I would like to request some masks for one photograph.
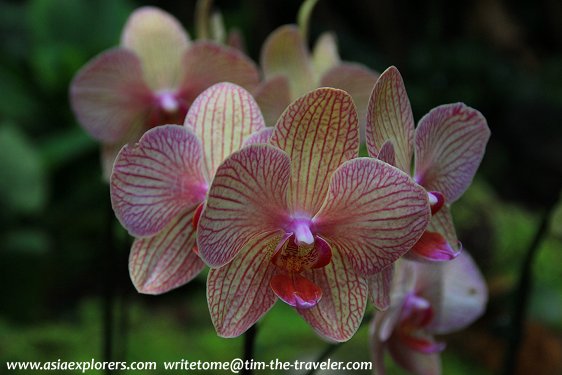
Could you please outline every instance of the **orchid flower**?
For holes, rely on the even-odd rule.
[[[329,32],[321,35],[318,39],[311,54],[307,46],[306,31],[309,16],[316,1],[304,1],[299,16],[299,25],[284,25],[272,32],[266,40],[261,51],[260,65],[263,71],[264,81],[256,90],[254,95],[264,115],[267,125],[274,124],[285,109],[291,102],[313,89],[321,87],[330,87],[342,89],[350,93],[359,111],[361,139],[363,139],[365,112],[371,90],[376,81],[378,74],[361,64],[341,61],[338,51],[335,35]]]
[[[211,267],[208,278],[207,295],[212,320],[219,336],[230,337],[241,335],[272,307],[278,298],[290,305],[323,337],[336,341],[347,341],[357,329],[364,314],[368,290],[366,277],[388,266],[411,248],[425,229],[430,213],[427,195],[411,178],[396,168],[373,158],[358,158],[359,136],[357,113],[351,98],[345,91],[331,88],[322,88],[310,92],[290,105],[276,124],[268,144],[254,144],[232,154],[218,169],[208,193],[207,201],[199,222],[197,241],[201,258]]]
[[[483,313],[487,299],[487,290],[485,282],[476,265],[467,252],[463,251],[457,258],[448,262],[440,263],[423,263],[403,258],[397,262],[395,277],[392,284],[391,307],[386,311],[377,313],[372,323],[371,340],[375,373],[379,375],[384,375],[384,353],[387,349],[398,365],[416,375],[437,375],[441,373],[440,352],[445,348],[445,344],[434,339],[433,335],[450,333],[462,329],[474,321]]]
[[[102,156],[105,175],[109,174],[116,155],[124,144],[137,141],[144,132],[155,126],[165,124],[181,124],[194,99],[204,90],[213,84],[224,81],[229,81],[251,90],[260,82],[256,65],[238,50],[209,41],[191,42],[189,36],[178,21],[166,12],[154,7],[142,7],[131,14],[122,33],[120,46],[102,53],[86,64],[76,75],[71,85],[70,94],[72,107],[80,123],[89,134],[103,144]]]
[[[111,201],[117,218],[135,239],[130,253],[129,268],[132,282],[140,293],[159,294],[187,283],[203,269],[204,265],[196,253],[195,229],[200,207],[206,196],[207,190],[219,164],[231,153],[242,147],[244,140],[259,140],[260,130],[265,128],[264,120],[251,94],[242,88],[230,83],[220,83],[210,87],[197,97],[186,116],[184,126],[172,125],[159,126],[146,132],[136,145],[126,145],[118,154],[111,177]]]
[[[395,67],[391,67],[382,73],[374,87],[369,103],[367,118],[367,148],[370,156],[379,158],[396,166],[407,173],[411,173],[412,157],[414,166],[412,176],[415,181],[426,189],[432,209],[432,218],[428,229],[408,255],[420,260],[433,261],[446,261],[458,256],[460,249],[449,208],[464,192],[468,188],[483,157],[490,132],[485,119],[480,112],[461,103],[441,105],[433,109],[421,119],[415,131],[412,111],[401,75]]]

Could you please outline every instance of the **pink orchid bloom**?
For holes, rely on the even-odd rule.
[[[403,368],[416,375],[437,375],[441,373],[440,353],[446,345],[434,339],[433,335],[447,334],[462,329],[481,316],[484,311],[487,299],[487,290],[485,282],[475,263],[465,249],[456,259],[442,263],[423,263],[403,258],[397,262],[395,278],[393,282],[390,308],[386,312],[377,312],[372,324],[371,340],[375,373],[379,375],[384,375],[384,351],[388,350],[392,358]]]
[[[182,285],[194,278],[205,266],[196,253],[196,223],[209,186],[219,164],[231,153],[241,148],[245,140],[257,141],[265,124],[256,102],[248,91],[231,83],[220,83],[210,87],[197,97],[186,116],[184,126],[172,125],[159,126],[146,132],[137,144],[124,146],[117,156],[111,177],[111,202],[117,218],[135,239],[132,246],[129,262],[130,276],[139,293],[160,294]]]
[[[260,62],[263,71],[264,81],[256,90],[254,95],[264,115],[267,124],[274,124],[285,109],[291,102],[313,89],[321,87],[330,87],[337,88],[347,91],[352,97],[359,111],[361,139],[364,139],[365,115],[369,96],[379,74],[361,64],[349,62],[342,62],[338,52],[336,39],[333,33],[325,33],[320,36],[311,53],[307,45],[306,34],[307,23],[315,1],[305,1],[301,7],[299,25],[283,25],[271,33],[262,47]]]
[[[408,255],[419,260],[432,261],[448,261],[458,256],[460,249],[449,208],[451,204],[459,198],[469,186],[483,157],[490,133],[486,120],[480,112],[461,103],[441,105],[433,109],[421,119],[415,131],[411,107],[401,75],[395,67],[389,67],[379,78],[371,94],[367,116],[367,148],[370,156],[383,160],[410,174],[414,163],[412,175],[415,181],[427,190],[433,214],[429,227]]]
[[[272,307],[278,298],[290,305],[323,337],[337,341],[347,341],[356,331],[363,317],[367,299],[368,287],[366,277],[388,266],[411,248],[425,229],[430,213],[427,195],[423,189],[398,169],[372,158],[357,158],[359,145],[357,113],[351,98],[345,91],[331,88],[323,88],[312,91],[291,104],[278,121],[268,144],[251,145],[231,155],[218,169],[208,194],[208,198],[199,222],[197,241],[201,257],[210,267],[207,294],[212,321],[220,337],[231,337],[241,335]]]
[[[109,174],[116,155],[124,144],[137,141],[145,131],[155,126],[165,124],[181,124],[194,99],[204,90],[213,84],[224,81],[229,81],[251,90],[260,82],[256,65],[238,50],[209,41],[191,42],[188,34],[177,20],[167,13],[155,7],[144,7],[137,10],[129,17],[121,37],[121,46],[102,53],[94,58],[79,71],[71,84],[70,93],[72,107],[80,123],[89,134],[103,144],[103,164],[105,175]]]

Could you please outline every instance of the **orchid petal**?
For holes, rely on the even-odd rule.
[[[357,156],[359,144],[357,116],[351,97],[343,91],[330,88],[320,88],[307,94],[290,105],[279,120],[269,143],[285,151],[291,159],[291,184],[289,188],[288,198],[293,211],[304,211],[312,215],[318,211],[327,193],[330,179],[335,169],[345,161]]]
[[[137,143],[146,130],[144,126],[133,125],[125,137],[121,139],[118,143],[104,144],[101,145],[101,150],[100,154],[102,171],[103,178],[108,182],[110,181],[111,174],[113,170],[113,166],[116,159],[123,146],[127,144],[133,144]]]
[[[394,262],[414,245],[427,227],[430,213],[426,191],[403,172],[379,160],[370,158],[357,158],[343,164],[333,175],[328,195],[321,210],[314,219],[318,234],[327,238],[349,258],[355,270],[366,277],[381,271]]]
[[[255,144],[268,144],[270,139],[273,132],[273,128],[269,127],[270,128],[265,128],[254,133],[247,137],[243,144],[243,147],[249,146]]]
[[[483,157],[490,132],[485,119],[480,112],[460,103],[439,106],[433,109],[421,119],[415,135],[416,148],[415,173],[415,180],[429,191],[437,191],[444,194],[446,202],[450,204],[459,198],[469,186]]]
[[[378,159],[385,162],[390,165],[395,166],[396,164],[396,156],[395,154],[394,147],[391,141],[386,141],[381,148],[380,152],[377,156]]]
[[[142,63],[143,74],[150,87],[155,90],[166,89],[171,89],[177,86],[181,73],[181,62],[184,51],[189,45],[189,36],[180,23],[171,15],[155,7],[142,7],[134,12],[129,18],[123,32],[121,39],[122,46],[130,49],[138,55]]]
[[[390,301],[391,285],[394,272],[394,266],[392,265],[375,274],[369,278],[369,287],[371,298],[375,307],[380,311],[384,311],[388,309],[390,305]]]
[[[238,50],[209,41],[199,41],[192,44],[184,53],[182,64],[183,73],[179,89],[179,94],[188,105],[192,103],[198,95],[213,84],[223,82],[230,82],[238,85],[248,90],[253,90],[259,84],[259,74],[255,63]]]
[[[306,278],[295,273],[289,274],[278,274],[272,277],[270,285],[273,291],[281,300],[289,305],[298,309],[308,309],[316,306],[322,295],[321,289],[315,284]]]
[[[458,252],[461,247],[457,237],[457,236],[449,206],[445,204],[439,209],[439,211],[432,215],[427,230],[439,233],[444,236],[447,241],[449,246],[455,251]]]
[[[368,285],[367,280],[357,275],[353,270],[347,259],[335,250],[332,255],[332,261],[325,267],[307,271],[302,275],[321,288],[322,292],[322,298],[314,308],[303,310],[297,310],[318,334],[330,340],[340,342],[349,340],[358,329],[364,314],[368,298]]]
[[[131,52],[124,49],[113,49],[99,55],[80,70],[71,83],[70,92],[71,105],[80,123],[91,136],[103,142],[112,143],[120,141],[136,127],[141,126],[150,103],[152,94],[143,80],[141,67],[139,59]]]
[[[414,124],[412,111],[403,80],[399,72],[395,67],[391,66],[381,74],[373,89],[368,107],[366,137],[368,151],[371,157],[376,157],[384,143],[389,140],[393,143],[396,155],[396,166],[409,175],[412,158],[414,137]]]
[[[366,126],[367,110],[371,92],[379,75],[361,64],[351,63],[342,63],[326,72],[321,78],[320,83],[321,86],[332,87],[341,89],[349,93],[352,97],[357,109],[360,126],[360,134],[363,142],[365,139],[365,130]]]
[[[290,80],[291,96],[293,98],[299,97],[314,87],[312,66],[306,44],[298,28],[294,25],[285,25],[280,27],[271,33],[264,43],[261,53],[261,63],[264,73],[264,78],[268,80],[278,75],[286,76]]]
[[[251,238],[259,234],[277,232],[281,222],[285,219],[286,193],[290,172],[290,160],[284,152],[269,145],[251,145],[231,155],[218,169],[208,194],[207,204],[200,218],[198,230],[198,244],[201,257],[210,267],[219,267],[229,262]]]
[[[392,357],[400,366],[416,375],[441,375],[441,362],[439,353],[423,353],[410,348],[397,339],[394,338],[389,340],[387,346]]]
[[[196,136],[189,130],[180,126],[168,125],[155,128],[144,134],[137,145],[123,147],[116,160],[111,179],[111,195],[112,205],[117,217],[122,224],[133,236],[142,237],[151,236],[162,230],[175,217],[188,208],[198,204],[205,198],[207,184],[201,170],[201,145]]]
[[[408,254],[412,256],[417,260],[438,262],[449,261],[457,257],[460,253],[460,251],[455,250],[448,242],[444,236],[437,232],[425,231],[421,238],[416,243]]]
[[[205,169],[211,181],[217,168],[231,153],[240,149],[245,139],[254,132],[265,128],[265,124],[257,104],[249,92],[237,85],[225,81],[212,86],[199,95],[192,105],[185,119],[185,126],[190,127],[202,142]]]
[[[330,32],[325,32],[318,38],[314,46],[312,55],[312,61],[316,75],[318,80],[329,70],[339,65],[341,61],[338,51],[337,43],[335,34]]]
[[[195,231],[192,225],[192,220],[196,206],[194,206],[183,213],[174,220],[156,236],[148,238],[136,239],[133,244],[129,260],[129,269],[132,281],[138,291],[147,294],[160,294],[185,284],[194,278],[204,268],[204,264],[193,250],[195,243]]]
[[[286,76],[278,75],[262,83],[256,90],[254,95],[262,111],[267,125],[274,125],[291,101],[291,96],[289,79]]]
[[[221,268],[210,270],[207,283],[207,293],[210,315],[218,335],[225,337],[232,337],[239,336],[256,322],[273,306],[277,299],[270,286],[270,281],[276,271],[276,267],[269,261],[273,252],[282,235],[274,234],[259,234],[253,238],[233,261]]]
[[[425,278],[420,286],[424,291],[424,297],[429,300],[434,312],[434,319],[427,327],[427,331],[439,334],[444,334],[464,328],[483,314],[487,299],[487,290],[485,281],[477,266],[465,249],[456,259],[442,264],[419,264],[428,271],[419,273]]]

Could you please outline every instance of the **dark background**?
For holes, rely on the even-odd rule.
[[[68,84],[77,70],[94,55],[118,43],[121,29],[129,13],[140,5],[156,5],[175,15],[194,37],[194,1],[69,0],[0,1],[0,297],[0,360],[103,360],[108,317],[112,316],[112,358],[132,360],[225,360],[240,356],[242,339],[217,339],[207,314],[203,275],[188,285],[160,297],[138,296],[128,279],[127,264],[129,240],[110,212],[107,186],[101,178],[98,146],[77,124],[68,106]],[[483,112],[493,133],[484,160],[472,187],[453,209],[460,239],[482,268],[491,289],[488,314],[467,331],[445,338],[450,344],[444,356],[445,373],[492,374],[501,372],[505,343],[512,339],[513,305],[522,292],[518,285],[525,254],[543,217],[549,217],[534,264],[525,340],[518,373],[551,374],[562,372],[562,210],[552,210],[560,196],[562,173],[562,3],[557,0],[527,1],[398,1],[320,0],[311,17],[310,44],[322,31],[336,31],[343,60],[360,62],[380,72],[390,65],[397,65],[404,78],[416,119],[438,104],[462,101]],[[255,359],[314,359],[326,345],[289,309],[279,304],[260,324]],[[267,35],[281,24],[295,23],[300,1],[216,0],[227,26],[242,29],[249,56],[258,63],[260,47]],[[366,324],[355,337],[332,356],[346,360],[369,360]]]

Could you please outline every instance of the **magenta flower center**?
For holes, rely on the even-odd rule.
[[[433,353],[442,351],[445,347],[444,343],[434,341],[432,337],[424,330],[430,324],[433,319],[434,314],[430,302],[424,298],[413,293],[407,296],[403,305],[400,317],[400,321],[396,331],[397,338],[405,345],[411,349],[423,353]]]

